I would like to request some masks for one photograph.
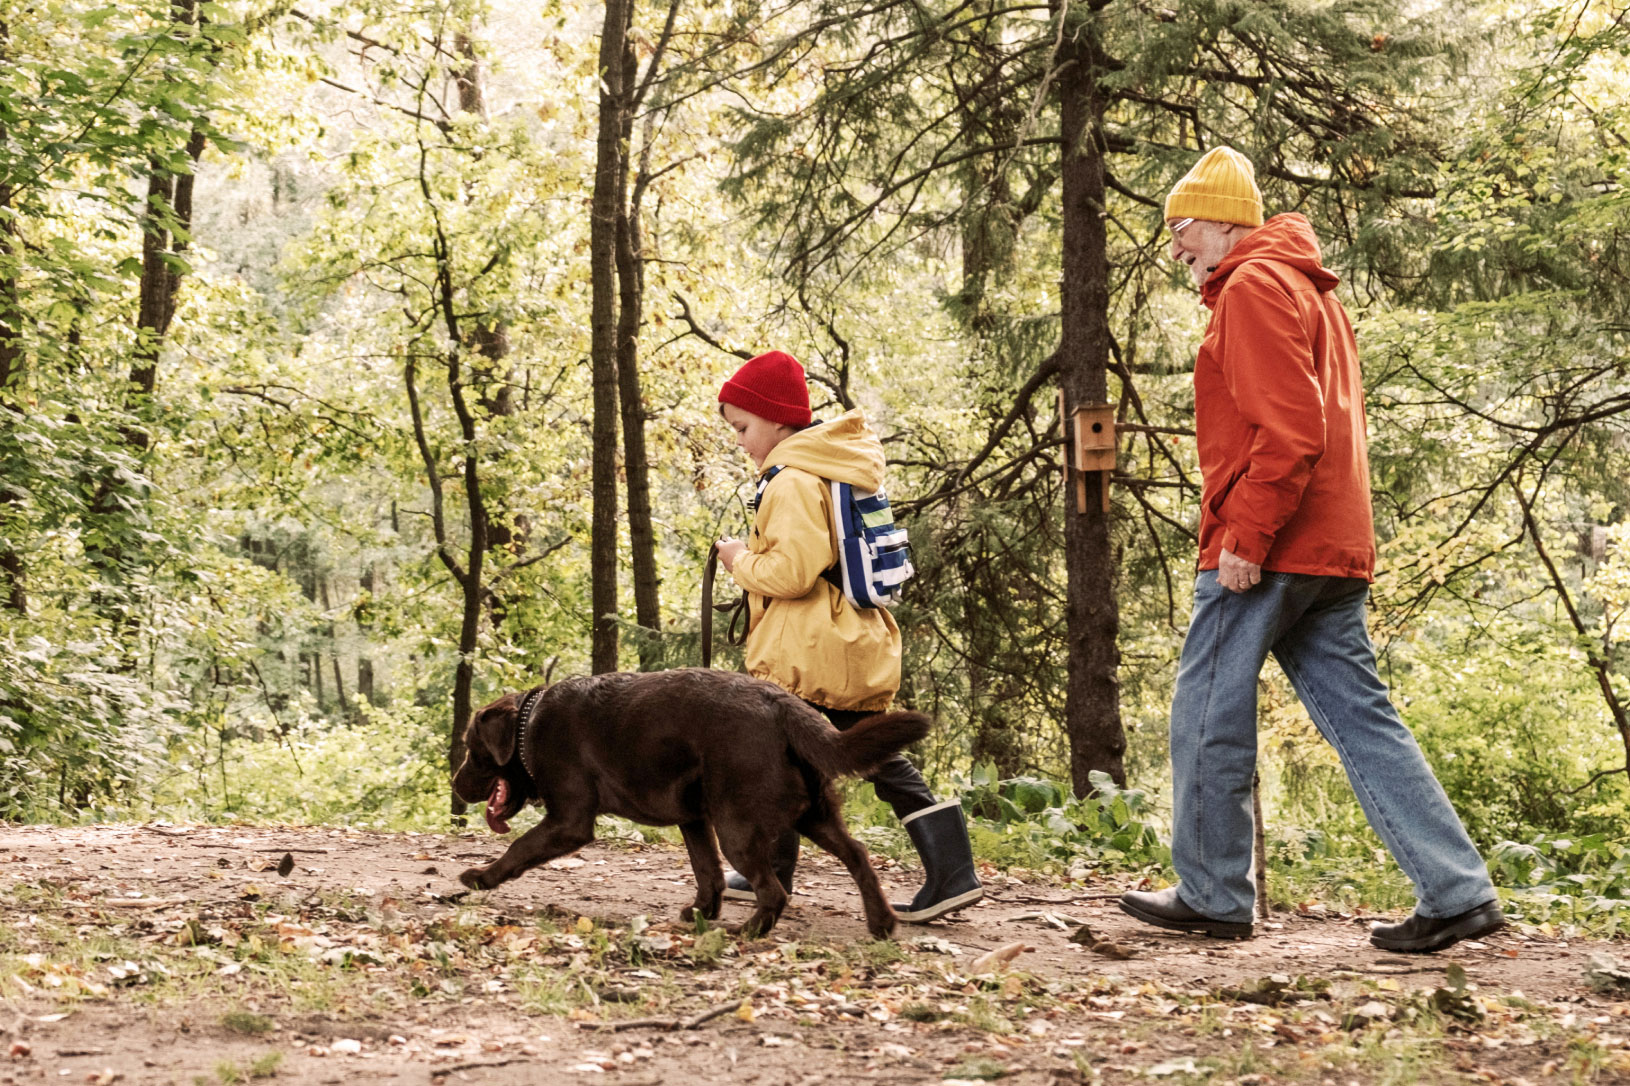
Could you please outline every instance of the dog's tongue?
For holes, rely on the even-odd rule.
[[[509,832],[509,824],[496,813],[507,805],[508,797],[508,785],[506,780],[500,778],[496,783],[494,789],[487,802],[485,813],[485,817],[490,830],[497,834],[505,834]]]

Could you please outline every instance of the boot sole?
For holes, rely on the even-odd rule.
[[[919,924],[928,922],[981,900],[984,896],[982,886],[975,889],[935,903],[923,909],[914,911],[897,906],[893,906],[897,918],[902,922]]]
[[[1219,921],[1201,917],[1191,921],[1181,921],[1163,917],[1131,906],[1123,900],[1119,903],[1122,911],[1145,923],[1165,929],[1200,934],[1219,939],[1250,939],[1253,935],[1253,924]]]
[[[1439,932],[1430,937],[1411,940],[1387,940],[1371,935],[1370,941],[1373,946],[1387,951],[1405,953],[1430,953],[1445,949],[1461,941],[1481,938],[1500,930],[1506,925],[1506,920],[1502,917],[1492,920],[1480,918],[1461,927],[1452,927]]]
[[[728,888],[722,892],[722,898],[726,900],[746,902],[756,902],[756,893],[750,889],[742,890]],[[799,891],[789,891],[789,897],[798,895]]]

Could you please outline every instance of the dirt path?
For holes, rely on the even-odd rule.
[[[1091,1082],[1630,1082],[1630,998],[1594,993],[1584,977],[1593,954],[1630,960],[1630,945],[1570,943],[1536,932],[1512,932],[1429,958],[1379,953],[1366,943],[1367,918],[1279,916],[1250,942],[1220,942],[1144,928],[1114,908],[1114,887],[1022,882],[991,871],[988,900],[951,921],[901,929],[892,944],[867,941],[853,884],[833,860],[815,856],[780,927],[753,943],[676,923],[693,890],[682,849],[597,846],[487,894],[463,894],[455,875],[501,850],[490,835],[395,835],[306,828],[180,826],[0,827],[0,1054],[0,1082],[206,1083],[477,1082],[494,1084],[611,1080],[633,1084],[1001,1081],[1024,1084]],[[978,957],[1018,942],[1028,947],[1005,969],[981,971]],[[899,896],[914,890],[912,874],[886,865],[883,882]],[[1083,922],[1100,941],[1092,948],[1069,940]],[[726,922],[745,919],[747,907],[727,904]]]

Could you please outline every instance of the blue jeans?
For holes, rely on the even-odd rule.
[[[1190,908],[1216,920],[1250,922],[1253,908],[1251,791],[1257,756],[1257,682],[1268,653],[1272,651],[1322,735],[1335,748],[1369,822],[1414,885],[1421,916],[1452,917],[1496,898],[1486,867],[1414,739],[1394,709],[1378,673],[1364,614],[1369,586],[1360,579],[1264,572],[1261,583],[1241,595],[1220,587],[1215,569],[1199,573],[1191,623],[1183,646],[1170,723],[1173,778],[1173,863],[1180,877],[1179,896]]]

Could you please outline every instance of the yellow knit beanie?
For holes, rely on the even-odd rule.
[[[1262,196],[1254,180],[1254,169],[1249,159],[1230,147],[1218,147],[1206,153],[1172,189],[1165,202],[1164,216],[1168,220],[1190,218],[1257,227],[1263,223]]]

